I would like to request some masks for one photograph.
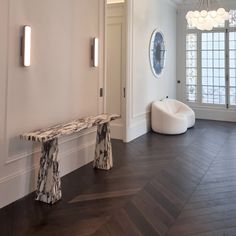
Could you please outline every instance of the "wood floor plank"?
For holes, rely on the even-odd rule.
[[[232,227],[232,228],[221,229],[219,230],[207,232],[201,233],[199,234],[195,234],[191,236],[235,236],[236,234],[236,227]]]
[[[125,190],[127,189],[122,189],[118,191],[112,191],[110,192],[108,191],[104,193],[99,193],[87,194],[83,194],[78,196],[69,202],[70,203],[80,202],[87,201],[102,199],[111,198],[115,198],[125,196],[135,195],[137,192],[141,190],[141,188],[139,188],[131,189],[133,188]]]
[[[131,219],[142,234],[143,235],[156,236],[160,236],[161,234],[157,231],[155,229],[146,219],[144,216],[136,207],[131,201],[125,208],[126,211],[130,219]]]

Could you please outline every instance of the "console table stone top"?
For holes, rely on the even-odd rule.
[[[102,114],[100,115],[87,117],[74,120],[67,123],[65,123],[53,126],[45,129],[41,129],[31,132],[30,132],[20,135],[21,138],[25,140],[31,141],[46,142],[54,139],[64,135],[68,135],[89,128],[96,126],[100,124],[106,123],[116,119],[120,118],[120,115],[114,114]]]

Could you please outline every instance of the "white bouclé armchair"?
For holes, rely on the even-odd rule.
[[[152,103],[151,120],[152,130],[159,133],[166,134],[173,134],[171,135],[184,133],[186,132],[188,128],[193,127],[195,123],[195,116],[194,112],[190,107],[183,103],[179,101],[172,99],[165,99],[161,101],[157,101]]]

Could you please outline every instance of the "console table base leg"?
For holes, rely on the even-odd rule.
[[[97,130],[97,134],[95,151],[94,168],[106,170],[112,169],[113,165],[112,150],[110,132],[110,125],[109,123],[106,123],[98,125]]]
[[[36,194],[36,199],[37,201],[41,201],[50,204],[52,204],[61,199],[62,194],[61,191],[61,181],[58,168],[59,168],[59,164],[57,160],[58,148],[58,140],[57,138],[53,140],[52,140],[42,143],[42,155],[40,161],[40,167],[38,177],[37,189]]]

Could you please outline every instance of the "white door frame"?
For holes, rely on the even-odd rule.
[[[106,92],[107,90],[106,85],[107,77],[106,73],[107,69],[106,56],[107,54],[106,49],[107,33],[106,29],[107,21],[107,7],[106,0],[99,0],[100,8],[99,27],[100,47],[100,59],[99,80],[99,92],[101,87],[102,89],[103,87],[103,97],[99,96],[100,94],[97,95],[100,97],[98,98],[99,104],[99,113],[106,113],[106,98],[107,94]],[[122,60],[124,71],[123,70],[122,81],[122,110],[120,115],[122,116],[122,124],[123,126],[122,131],[123,135],[122,140],[125,141],[126,139],[126,99],[127,95],[126,82],[126,52],[123,56]],[[124,3],[125,5],[125,25],[127,25],[126,16],[127,13],[126,8],[126,3]],[[127,38],[126,36],[123,36],[126,43]],[[126,45],[124,50],[125,52],[126,50]],[[128,27],[125,27],[125,32],[127,28]]]
[[[105,105],[104,100],[105,102],[104,95],[105,97],[104,93],[103,96],[100,96],[100,89],[104,88],[105,83],[106,71],[105,63],[106,61],[105,54],[106,56],[105,37],[106,39],[105,34],[106,14],[106,0],[98,0],[99,2],[99,30],[98,34],[99,40],[99,78],[97,90],[98,98],[98,113],[100,114],[105,112]]]

